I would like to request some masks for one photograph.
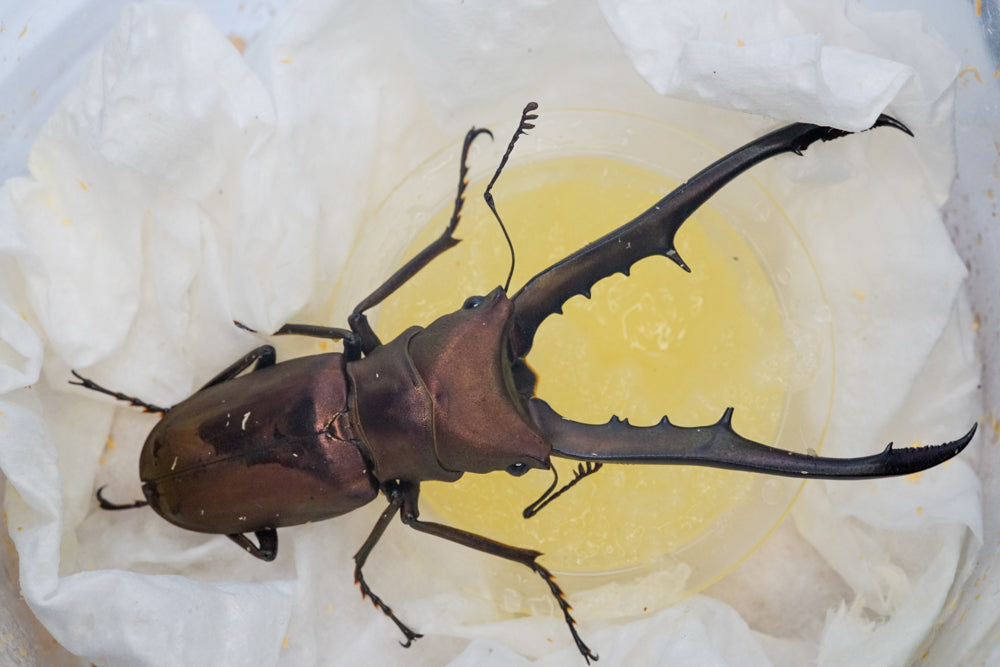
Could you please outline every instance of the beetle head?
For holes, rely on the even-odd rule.
[[[515,360],[510,353],[508,340],[514,308],[502,287],[498,287],[485,297],[469,297],[460,310],[440,318],[410,339],[409,354],[432,397],[434,408],[434,438],[437,457],[444,468],[456,471],[483,473],[502,469],[519,476],[532,468],[549,468],[550,446],[533,422],[515,380]]]

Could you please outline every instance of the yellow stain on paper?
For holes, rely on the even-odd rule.
[[[240,54],[244,54],[247,46],[246,41],[244,38],[234,34],[229,34],[228,39],[230,42],[237,50]]]
[[[983,83],[983,80],[980,75],[977,68],[971,65],[968,65],[960,71],[957,76],[958,79],[962,79],[966,74],[972,74],[979,83]],[[964,79],[962,83],[965,83]]]
[[[992,411],[987,417],[988,425],[992,431],[991,443],[996,443],[1000,438],[1000,419],[999,421]]]

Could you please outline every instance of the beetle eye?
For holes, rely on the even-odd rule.
[[[468,310],[472,308],[479,308],[486,299],[480,296],[470,296],[462,305],[463,310]]]
[[[473,309],[479,307],[483,303],[485,299],[481,296],[471,296],[464,301],[462,308],[465,309]]]
[[[507,466],[506,471],[513,476],[521,476],[527,473],[530,468],[525,463],[517,462]]]

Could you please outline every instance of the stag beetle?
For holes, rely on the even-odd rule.
[[[276,334],[295,334],[343,341],[343,352],[320,354],[277,363],[273,346],[262,345],[227,367],[189,398],[172,407],[160,407],[105,388],[74,372],[78,384],[163,415],[146,439],[139,463],[145,501],[117,505],[96,494],[103,509],[122,509],[148,505],[168,521],[189,530],[226,535],[255,557],[269,561],[277,556],[277,528],[330,518],[352,511],[384,493],[389,503],[355,556],[355,581],[365,596],[401,629],[407,647],[418,637],[367,584],[361,572],[369,555],[396,514],[414,529],[527,566],[543,578],[558,603],[578,649],[587,661],[598,658],[580,638],[566,598],[549,570],[537,562],[540,552],[507,545],[464,530],[419,519],[418,498],[421,481],[455,481],[464,474],[504,470],[517,477],[533,469],[551,469],[551,455],[584,461],[573,480],[556,492],[556,481],[524,514],[530,515],[605,462],[700,465],[803,478],[856,479],[911,474],[955,457],[971,440],[976,427],[957,440],[937,446],[894,449],[890,443],[880,454],[842,460],[780,450],[744,438],[731,427],[732,407],[714,424],[700,427],[678,427],[665,418],[656,426],[636,427],[616,418],[600,426],[567,421],[535,395],[536,376],[525,361],[539,325],[573,295],[589,296],[592,285],[618,271],[626,275],[637,260],[659,253],[690,272],[674,246],[674,236],[687,218],[725,184],[764,159],[786,152],[800,154],[815,142],[841,138],[850,132],[797,122],[768,133],[714,162],[634,219],[541,272],[510,297],[505,286],[466,300],[460,309],[422,328],[414,326],[384,345],[370,327],[366,313],[458,241],[453,235],[464,203],[469,146],[487,130],[472,128],[464,139],[454,211],[444,232],[357,305],[348,319],[348,329],[286,323]],[[519,137],[534,126],[536,103],[523,110],[521,120],[483,197],[500,221],[490,192]],[[903,123],[882,114],[871,127],[889,127],[911,134]]]

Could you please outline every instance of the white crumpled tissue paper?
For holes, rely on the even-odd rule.
[[[265,332],[316,313],[331,294],[356,234],[388,191],[432,152],[459,139],[471,124],[513,123],[526,100],[541,103],[540,133],[549,107],[614,108],[663,119],[727,151],[785,121],[809,121],[858,131],[887,107],[915,131],[913,141],[883,130],[769,161],[752,172],[789,215],[817,264],[835,329],[836,391],[824,455],[855,456],[877,452],[886,442],[931,444],[955,439],[980,417],[971,315],[962,290],[964,270],[938,215],[953,177],[951,106],[958,59],[911,13],[876,14],[851,0],[693,1],[650,3],[637,0],[401,3],[306,1],[279,11],[242,53],[202,11],[186,5],[151,2],[129,6],[82,78],[37,137],[26,177],[9,180],[0,194],[0,467],[8,480],[5,513],[20,559],[22,595],[56,640],[85,661],[102,665],[271,664],[582,665],[561,617],[507,617],[496,604],[465,596],[460,581],[488,578],[495,560],[393,525],[365,570],[370,581],[424,637],[405,650],[393,625],[357,593],[351,558],[382,509],[379,502],[335,520],[283,531],[278,561],[263,567],[224,538],[182,532],[148,511],[97,511],[93,491],[106,482],[119,494],[139,494],[136,457],[154,417],[68,385],[70,368],[153,403],[173,405],[260,340],[232,326],[234,318]],[[601,665],[902,665],[918,657],[963,570],[963,545],[981,538],[975,442],[959,459],[917,476],[868,482],[810,482],[776,535],[726,580],[676,605],[625,619],[577,618]]]

